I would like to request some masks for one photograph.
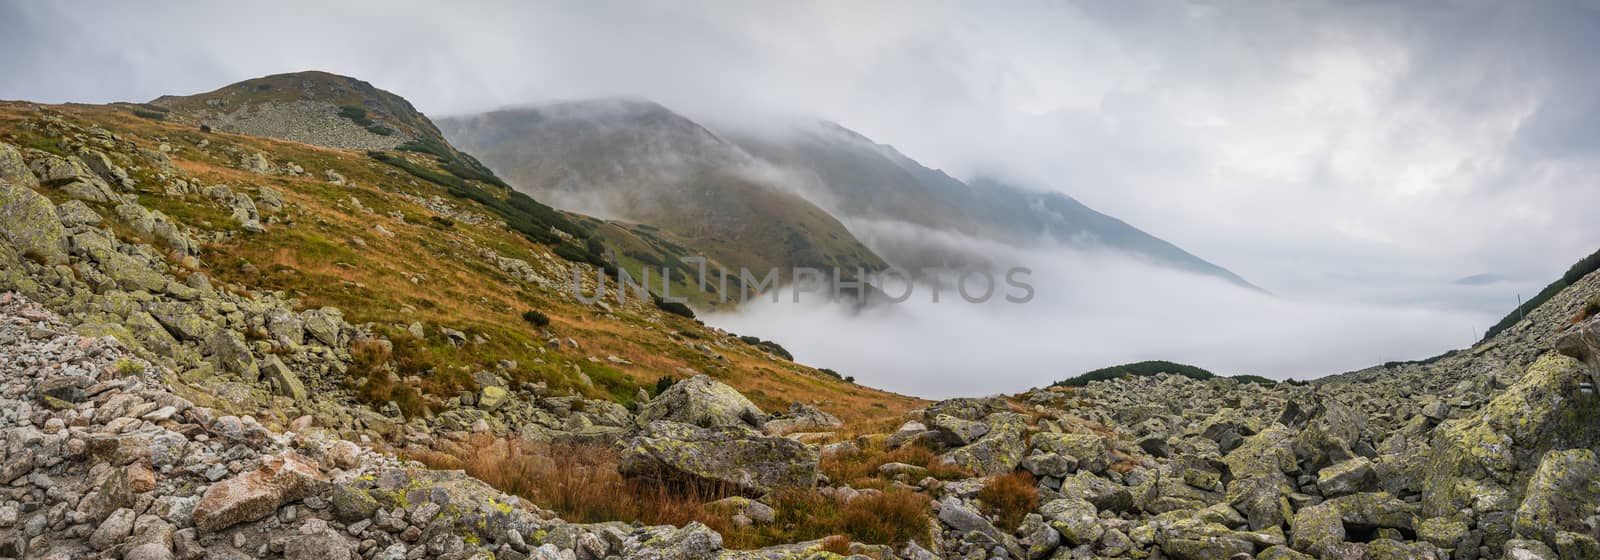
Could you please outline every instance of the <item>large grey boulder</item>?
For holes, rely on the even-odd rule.
[[[679,422],[657,421],[650,424],[630,442],[619,466],[619,471],[626,476],[669,484],[698,486],[703,489],[718,487],[749,496],[761,496],[781,488],[811,488],[816,484],[820,457],[811,447],[787,438],[763,436],[746,429],[734,428],[707,429]]]
[[[638,413],[638,422],[642,425],[660,421],[667,421],[688,424],[704,428],[742,428],[760,431],[767,417],[760,409],[735,389],[704,375],[698,375],[676,383],[643,406]]]
[[[1022,415],[1011,413],[991,414],[985,421],[989,431],[972,444],[952,450],[943,456],[948,461],[985,476],[1009,473],[1017,468],[1028,448],[1026,438],[1026,420]]]
[[[1547,452],[1528,485],[1525,498],[1515,514],[1515,531],[1519,537],[1543,541],[1568,558],[1568,550],[1600,553],[1593,531],[1594,515],[1600,505],[1600,462],[1591,448]],[[1580,554],[1571,554],[1572,557],[1594,557]]]
[[[1414,506],[1401,501],[1385,492],[1355,494],[1337,498],[1304,508],[1295,513],[1292,524],[1291,547],[1322,557],[1336,556],[1347,549],[1347,527],[1355,526],[1374,529],[1393,529],[1405,532],[1414,532],[1420,523]]]
[[[29,170],[21,165],[21,155],[9,145],[0,144],[0,238],[10,243],[24,255],[41,260],[48,264],[63,264],[67,262],[67,242],[65,232],[56,214],[54,203],[32,188],[39,183]]]

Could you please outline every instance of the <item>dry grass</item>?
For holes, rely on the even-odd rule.
[[[723,535],[728,548],[744,549],[837,536],[847,544],[852,540],[876,544],[900,544],[925,532],[931,517],[927,496],[899,489],[842,503],[809,489],[786,489],[762,499],[776,510],[775,522],[736,528],[728,515],[707,509],[704,504],[732,494],[724,488],[687,485],[641,484],[625,479],[616,471],[621,453],[610,447],[586,445],[537,445],[513,440],[478,437],[452,452],[412,451],[405,455],[436,469],[459,469],[497,488],[559,513],[564,520],[582,523],[613,521],[681,525],[697,520]]]
[[[834,535],[823,539],[821,546],[821,550],[842,556],[846,556],[850,555],[850,539],[842,535]]]
[[[875,446],[870,446],[855,452],[839,453],[822,458],[820,468],[831,480],[843,482],[857,488],[886,488],[890,481],[878,473],[878,466],[889,463],[904,463],[928,469],[928,475],[940,480],[955,480],[973,477],[972,472],[959,466],[946,463],[929,449],[920,446],[908,445],[894,450],[890,450]]]
[[[1010,473],[991,477],[976,496],[986,514],[994,516],[997,520],[997,526],[1010,531],[1015,530],[1028,513],[1038,508],[1039,500],[1036,482],[1032,474],[1025,471],[1017,471]]]

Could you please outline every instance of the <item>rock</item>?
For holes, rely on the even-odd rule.
[[[56,207],[56,215],[63,226],[69,228],[83,225],[98,226],[103,220],[102,216],[80,200],[71,200]]]
[[[1420,523],[1417,530],[1418,538],[1445,549],[1454,549],[1466,543],[1470,530],[1466,522],[1447,518],[1430,518]]]
[[[1105,530],[1098,517],[1097,510],[1093,504],[1085,500],[1077,498],[1050,500],[1041,507],[1040,512],[1044,519],[1057,531],[1068,546],[1091,545],[1099,541]]]
[[[477,406],[481,409],[491,412],[497,410],[507,401],[509,394],[507,390],[501,387],[491,385],[483,387],[477,398]]]
[[[1074,476],[1063,479],[1059,493],[1064,497],[1082,499],[1091,503],[1099,510],[1118,512],[1129,511],[1133,509],[1132,495],[1127,487],[1102,478],[1086,471],[1080,471]]]
[[[1104,437],[1092,434],[1076,434],[1038,433],[1033,436],[1032,446],[1040,451],[1075,457],[1078,461],[1078,468],[1096,473],[1104,472],[1111,464],[1110,447]]]
[[[343,334],[343,327],[345,323],[342,312],[338,309],[333,307],[325,307],[315,310],[307,310],[301,314],[301,320],[307,334],[324,345],[334,348],[343,348],[346,341]]]
[[[39,180],[29,168],[18,150],[14,147],[5,143],[0,143],[0,184],[8,184],[31,189],[40,185]]]
[[[97,550],[107,550],[119,544],[132,533],[136,517],[136,513],[130,509],[122,508],[115,511],[97,526],[89,538],[90,546]]]
[[[770,523],[775,520],[776,512],[771,506],[744,497],[736,496],[708,503],[706,507],[711,510],[721,512],[727,515],[743,515],[753,521],[761,523]]]
[[[953,416],[941,414],[933,417],[929,425],[930,428],[938,433],[938,439],[945,445],[952,447],[964,446],[975,442],[990,430],[988,426],[980,422],[965,420]]]
[[[1248,557],[1255,551],[1256,545],[1247,534],[1235,532],[1220,524],[1204,522],[1196,518],[1159,522],[1156,534],[1161,550],[1173,558],[1180,560],[1208,560],[1237,558],[1241,555]]]
[[[218,329],[207,338],[206,346],[208,355],[212,356],[222,368],[231,373],[237,374],[246,381],[254,382],[261,378],[258,364],[241,336],[236,332],[226,329]]]
[[[308,397],[307,390],[296,374],[292,371],[275,355],[270,355],[260,362],[259,370],[262,378],[271,385],[275,393],[292,398],[297,401],[305,401]]]
[[[325,522],[319,519],[313,519],[301,525],[297,535],[284,543],[284,560],[350,560],[355,557],[353,542],[347,537],[329,528]]]
[[[332,488],[330,502],[335,518],[342,522],[349,523],[373,517],[380,507],[377,501],[366,491],[348,484],[334,484]]]
[[[642,433],[631,441],[618,468],[625,476],[668,483],[698,484],[703,487],[724,485],[744,495],[760,496],[781,488],[812,488],[816,483],[819,458],[816,452],[807,446],[786,438],[762,436],[737,428],[707,429],[683,423],[659,421],[647,425]]]
[[[1075,458],[1065,456],[1055,453],[1036,453],[1023,459],[1020,464],[1021,468],[1039,476],[1046,476],[1056,478],[1065,478],[1077,469],[1077,462]]]
[[[1329,498],[1362,492],[1377,490],[1378,480],[1371,460],[1364,457],[1356,457],[1323,469],[1318,474],[1317,485],[1323,496]]]
[[[1274,425],[1246,439],[1222,460],[1235,478],[1226,486],[1226,498],[1229,504],[1246,516],[1251,528],[1256,530],[1282,525],[1292,514],[1293,510],[1287,496],[1295,490],[1287,473],[1298,473],[1300,469],[1293,447],[1293,434],[1283,425]]]
[[[982,475],[991,475],[1008,473],[1016,469],[1027,449],[1027,444],[1025,440],[1027,427],[1023,416],[1013,413],[997,413],[987,417],[988,432],[972,444],[958,448],[944,455],[946,460]]]
[[[622,545],[622,557],[631,559],[648,560],[695,560],[712,558],[722,545],[722,538],[719,534],[698,522],[691,522],[680,529],[669,526],[647,527],[635,535],[628,538]]]
[[[1567,540],[1580,539],[1588,541],[1581,548],[1600,552],[1600,547],[1595,544],[1593,521],[1600,505],[1600,462],[1591,448],[1547,452],[1528,484],[1524,500],[1516,511],[1514,530],[1519,537],[1541,541],[1562,552],[1562,533],[1570,533]]]
[[[1410,532],[1415,530],[1418,520],[1415,514],[1415,506],[1399,501],[1388,494],[1379,492],[1355,494],[1332,499],[1303,509],[1295,513],[1292,524],[1292,547],[1319,556],[1327,556],[1341,550],[1347,536],[1346,527],[1357,526],[1375,529],[1389,528]]]
[[[67,260],[67,238],[54,206],[45,196],[35,191],[31,186],[37,183],[25,169],[17,168],[15,163],[6,163],[12,158],[20,158],[10,146],[0,143],[0,169],[6,169],[0,177],[0,236],[18,249],[23,255],[38,259],[45,264],[65,264]],[[27,177],[18,176],[14,173],[21,173]]]
[[[928,429],[923,423],[915,421],[908,421],[902,425],[893,433],[887,438],[886,445],[891,449],[897,449],[919,436],[928,431]]]
[[[809,405],[797,402],[792,404],[787,412],[767,422],[763,427],[764,431],[770,435],[782,435],[797,432],[825,431],[841,427],[843,423],[836,417]]]
[[[193,521],[201,531],[216,532],[242,522],[256,520],[271,514],[280,507],[308,496],[323,478],[314,463],[296,453],[288,452],[281,455],[264,457],[260,469],[215,484],[208,488],[194,508]]]
[[[1019,544],[1026,548],[1027,560],[1039,560],[1047,557],[1058,548],[1062,539],[1060,533],[1046,523],[1042,515],[1035,513],[1027,514],[1016,532],[1019,536]]]
[[[742,428],[759,430],[765,422],[765,414],[735,389],[703,375],[696,376],[677,382],[641,408],[638,415],[638,422],[642,425],[658,421],[667,421],[688,424],[705,428]]]

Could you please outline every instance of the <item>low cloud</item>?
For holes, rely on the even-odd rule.
[[[1025,303],[1011,303],[998,296],[983,304],[966,303],[948,285],[937,304],[931,301],[930,285],[919,285],[907,302],[858,308],[802,294],[798,304],[786,293],[775,303],[761,298],[734,312],[703,315],[709,324],[742,334],[751,334],[783,344],[802,362],[853,376],[862,384],[929,398],[1017,392],[1104,366],[1140,360],[1163,359],[1199,365],[1221,374],[1255,374],[1277,379],[1305,379],[1372,366],[1390,360],[1417,359],[1472,343],[1496,315],[1420,305],[1372,305],[1335,301],[1293,300],[1252,292],[1214,278],[1173,271],[1108,251],[1054,250],[999,255],[993,260],[1030,266],[1035,298]]]

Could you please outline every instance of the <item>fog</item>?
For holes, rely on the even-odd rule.
[[[1457,310],[1447,306],[1361,304],[1335,300],[1289,299],[1244,289],[1218,279],[1160,268],[1116,253],[1069,249],[1021,252],[990,246],[986,252],[995,266],[996,294],[985,303],[969,303],[947,284],[935,303],[932,285],[918,284],[904,303],[861,306],[829,302],[814,293],[783,292],[777,302],[758,297],[734,313],[703,314],[705,322],[741,334],[752,334],[781,343],[803,363],[833,369],[865,385],[930,398],[1019,392],[1103,366],[1153,358],[1195,364],[1221,374],[1255,374],[1277,379],[1306,379],[1367,367],[1391,360],[1418,359],[1472,343],[1498,315]],[[1014,266],[1030,267],[1034,299],[1021,304],[1007,301],[1003,272]],[[976,299],[983,289],[974,275],[968,292]],[[900,295],[898,283],[885,290]],[[949,272],[943,277],[953,282],[958,273]],[[974,249],[983,243],[967,240]]]

